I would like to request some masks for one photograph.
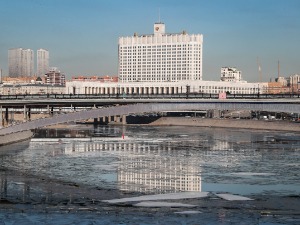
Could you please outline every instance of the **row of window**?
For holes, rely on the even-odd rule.
[[[199,86],[199,89],[202,90],[223,90],[225,89],[230,91],[231,90],[247,90],[254,91],[258,89],[258,88],[241,87],[229,87],[213,86]]]
[[[198,48],[189,48],[188,50],[184,49],[182,51],[179,47],[178,49],[155,49],[143,51],[137,50],[120,50],[119,52],[120,54],[125,53],[123,54],[138,53],[150,54],[157,53],[163,53],[165,52],[170,53],[172,52],[173,54],[180,53],[188,53],[197,52],[202,49]]]
[[[120,45],[120,49],[133,49],[135,48],[142,49],[161,48],[171,48],[178,47],[176,48],[181,47],[199,47],[202,45],[200,44],[196,44],[198,43],[192,44],[179,44],[175,43],[173,44],[166,44],[162,45],[158,44],[154,45],[142,45],[128,46],[124,46]]]
[[[137,59],[135,58],[142,59],[140,58],[147,59],[164,59],[164,60],[172,58],[173,59],[181,60],[182,59],[192,59],[199,58],[200,60],[201,55],[195,54],[193,55],[153,55],[149,56],[143,55],[132,55],[134,56],[128,55],[125,56],[121,55],[119,56],[120,60],[124,60]]]
[[[153,67],[162,65],[163,66],[169,66],[173,65],[175,68],[176,64],[178,66],[184,65],[197,66],[201,65],[201,61],[195,61],[197,60],[189,61],[180,62],[178,61],[165,61],[157,62],[145,61],[138,60],[131,62],[123,61],[119,63],[120,67],[127,67],[125,66],[132,67],[130,66],[138,67],[143,66],[144,68],[147,64],[148,67],[152,66]],[[136,63],[137,62],[139,63]]]

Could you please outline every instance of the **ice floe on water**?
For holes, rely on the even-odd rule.
[[[116,199],[108,200],[104,200],[104,202],[113,203],[111,204],[118,203],[132,202],[145,201],[162,200],[181,199],[200,198],[202,198],[207,197],[209,193],[207,192],[181,192],[177,193],[164,194],[152,195],[146,195],[137,197],[127,198]]]
[[[232,175],[245,176],[273,176],[276,174],[274,173],[256,173],[252,172],[254,173],[250,172],[238,172],[236,173],[231,173]]]
[[[201,211],[193,210],[187,210],[189,211],[185,211],[173,212],[176,214],[198,214],[203,213]]]
[[[134,204],[133,205],[133,206],[138,207],[147,207],[151,208],[158,207],[165,207],[178,208],[182,207],[189,208],[197,207],[197,205],[187,204],[172,202],[164,202],[148,201],[144,201],[146,202],[142,202]]]
[[[104,200],[102,201],[112,204],[124,203],[133,202],[141,202],[139,203],[134,205],[134,206],[153,207],[163,207],[162,202],[154,202],[152,203],[156,203],[152,206],[149,201],[164,200],[176,200],[183,199],[202,198],[207,197],[209,196],[209,192],[182,192],[178,193],[161,194],[155,195],[147,195],[135,197],[127,198]],[[236,195],[225,193],[223,194],[213,194],[216,195],[216,196],[225,200],[232,201],[253,200],[253,199],[247,197]],[[142,203],[145,201],[147,202],[144,204],[139,204]],[[166,203],[166,208],[169,203],[163,202]],[[156,204],[157,204],[157,206],[153,206]]]
[[[231,194],[227,194],[223,193],[225,194],[214,194],[220,198],[225,199],[223,200],[234,201],[241,201],[250,200],[254,200],[252,199],[247,197],[236,195]]]

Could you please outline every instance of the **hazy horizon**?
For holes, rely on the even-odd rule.
[[[259,80],[257,59],[261,65],[263,82],[277,77],[277,69],[278,59],[280,63],[280,75],[285,77],[294,74],[300,73],[300,65],[298,57],[300,50],[299,40],[300,32],[300,0],[253,0],[249,1],[231,0],[216,0],[210,1],[200,0],[170,1],[149,0],[145,1],[131,0],[122,1],[114,0],[107,1],[97,0],[0,0],[0,24],[1,29],[0,52],[0,67],[3,71],[3,76],[8,74],[8,49],[19,47],[32,49],[36,53],[39,48],[47,49],[50,54],[50,66],[55,66],[65,73],[67,77],[82,75],[90,76],[95,75],[108,75],[115,76],[118,72],[118,38],[122,36],[131,36],[136,32],[140,34],[153,34],[153,24],[159,20],[159,10],[161,22],[165,22],[167,33],[178,33],[184,30],[191,34],[203,34],[203,80],[219,80],[221,67],[226,66],[236,67],[241,70],[243,79],[253,83]]]

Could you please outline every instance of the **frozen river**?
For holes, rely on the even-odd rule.
[[[3,149],[0,156],[1,164],[1,197],[13,201],[32,201],[41,202],[37,199],[59,199],[53,195],[54,188],[45,189],[43,185],[36,184],[32,179],[38,179],[42,182],[55,182],[60,185],[69,184],[73,187],[85,187],[92,191],[99,190],[112,190],[117,198],[123,194],[129,195],[158,194],[192,191],[196,192],[227,193],[249,196],[274,196],[279,198],[287,196],[300,196],[300,135],[295,133],[218,129],[195,127],[161,127],[139,126],[95,128],[84,125],[74,125],[66,129],[41,130],[30,142],[14,145],[14,151]],[[101,199],[109,199],[115,196],[102,196]]]

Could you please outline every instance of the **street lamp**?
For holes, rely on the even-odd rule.
[[[190,86],[188,85],[186,85],[186,98],[190,97],[189,96],[190,90]]]

